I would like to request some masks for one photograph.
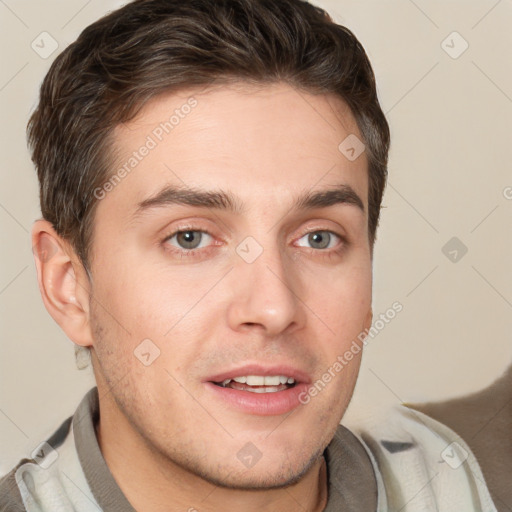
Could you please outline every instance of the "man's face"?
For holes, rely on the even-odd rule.
[[[312,96],[280,83],[257,90],[247,85],[211,90],[206,93],[163,95],[149,102],[138,117],[115,130],[116,171],[138,152],[140,161],[128,163],[129,173],[100,200],[96,211],[91,268],[93,280],[90,308],[94,367],[99,389],[102,419],[121,439],[134,438],[172,468],[175,464],[218,484],[235,487],[268,487],[288,484],[308,470],[331,439],[352,395],[360,362],[360,352],[344,368],[333,373],[332,366],[371,321],[371,256],[367,226],[367,160],[364,153],[352,162],[337,148],[351,133],[361,137],[349,108],[332,96]],[[166,187],[227,194],[236,209],[216,205],[183,204],[171,201],[146,202]],[[296,205],[298,197],[342,188],[336,200]],[[314,397],[305,392],[328,372],[335,375]],[[167,133],[160,126],[179,109],[179,122]],[[198,102],[191,108],[183,107],[191,95]],[[353,194],[361,199],[363,208],[354,203]]]

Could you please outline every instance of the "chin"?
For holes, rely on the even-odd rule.
[[[285,463],[282,461],[273,461],[270,463],[262,458],[251,468],[240,470],[241,462],[234,467],[229,466],[217,468],[217,472],[209,471],[194,471],[198,476],[212,484],[223,488],[250,491],[280,489],[291,486],[299,482],[322,456],[323,450],[319,450],[306,461],[303,460],[291,461],[287,458]]]

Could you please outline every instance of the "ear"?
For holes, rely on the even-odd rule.
[[[51,223],[45,220],[38,220],[33,224],[32,233],[32,244],[37,274],[38,284],[44,304],[49,313],[73,342],[84,347],[91,346],[92,342],[89,320],[90,283],[88,275],[72,247],[56,233]]]

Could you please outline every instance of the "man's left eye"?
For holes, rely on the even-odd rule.
[[[318,249],[325,249],[332,248],[334,245],[330,245],[332,241],[336,242],[336,239],[341,240],[341,237],[335,233],[327,230],[321,230],[308,233],[299,240],[306,238],[307,243],[311,244],[312,247]],[[298,244],[302,247],[304,245]]]

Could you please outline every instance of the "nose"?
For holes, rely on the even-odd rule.
[[[288,256],[282,253],[279,248],[272,249],[265,247],[260,255],[253,262],[248,262],[237,254],[235,268],[231,274],[232,298],[228,310],[228,321],[231,328],[237,332],[258,329],[264,331],[265,335],[269,337],[278,335],[286,331],[294,330],[302,326],[305,320],[303,304],[294,288],[298,288],[298,282],[293,279],[294,269]]]

